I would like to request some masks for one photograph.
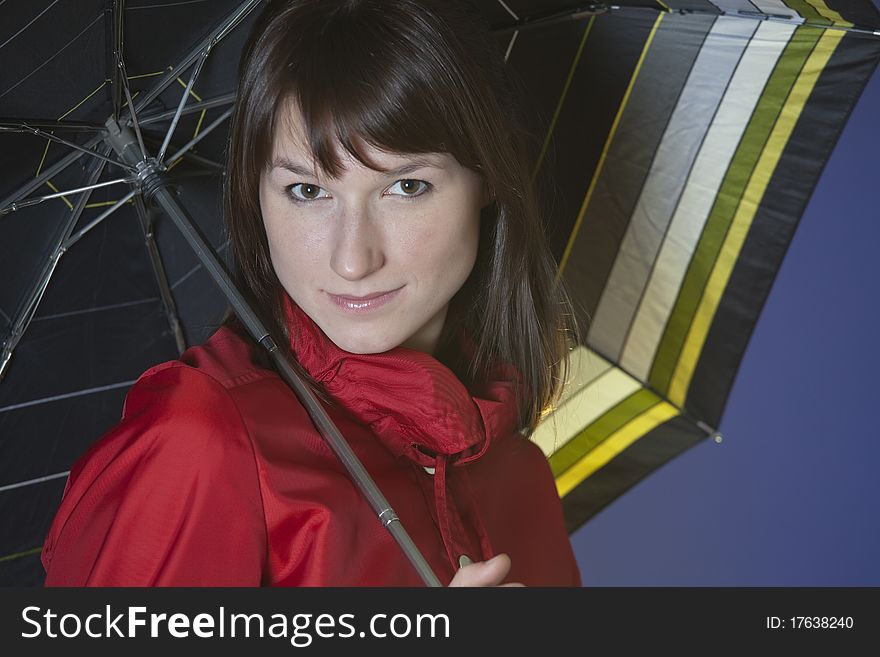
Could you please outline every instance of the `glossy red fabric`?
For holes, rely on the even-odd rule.
[[[233,329],[222,326],[203,344],[144,372],[127,394],[121,421],[96,441],[74,464],[41,554],[49,586],[421,586],[421,579],[368,505],[291,390],[275,372],[256,365],[254,347]],[[284,295],[291,344],[304,367],[340,404],[326,410],[376,482],[443,584],[450,583],[463,553],[476,562],[506,551],[513,561],[507,580],[532,585],[581,585],[551,470],[541,450],[517,431],[512,383],[518,371],[498,364],[487,381],[471,391],[433,355],[399,347],[380,354],[355,354],[339,349],[303,311]],[[474,344],[462,333],[460,346],[470,354]]]

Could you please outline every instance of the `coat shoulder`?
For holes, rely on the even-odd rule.
[[[239,333],[226,325],[221,325],[204,343],[190,347],[178,358],[154,365],[142,373],[138,380],[150,377],[166,369],[178,367],[186,367],[197,370],[226,389],[232,389],[263,378],[278,377],[274,370],[265,367],[260,357],[258,348]]]
[[[258,464],[248,431],[230,391],[205,371],[176,359],[152,368],[140,376],[127,394],[122,419],[89,447],[72,466],[59,508],[46,538],[42,556],[47,585],[199,585],[229,583],[256,585],[260,582],[267,539]],[[208,550],[219,553],[211,561],[203,558]],[[235,541],[229,538],[230,525],[235,525]],[[225,514],[236,519],[236,523],[224,523]]]

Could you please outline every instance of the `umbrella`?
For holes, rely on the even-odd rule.
[[[171,141],[193,89],[212,51],[260,4],[260,0],[248,0],[235,7],[193,48],[189,49],[181,62],[159,73],[160,80],[136,102],[128,81],[124,40],[127,18],[124,3],[116,2],[104,14],[112,18],[112,114],[102,124],[78,123],[77,131],[96,133],[83,145],[52,134],[68,128],[61,120],[31,119],[8,119],[3,126],[5,131],[30,134],[60,143],[73,151],[65,168],[85,156],[86,185],[21,200],[22,189],[0,213],[14,212],[58,198],[66,200],[72,210],[55,234],[49,258],[21,305],[0,358],[0,367],[5,369],[63,254],[93,228],[132,199],[160,293],[163,307],[179,353],[186,345],[162,259],[153,238],[153,222],[146,208],[152,202],[172,220],[252,336],[266,349],[280,375],[295,391],[318,428],[367,499],[383,526],[387,528],[427,585],[441,585],[383,495],[320,404],[293,369],[255,313],[246,302],[207,237],[171,190],[172,180],[168,173],[191,148],[232,112],[228,109],[199,134],[203,112],[192,137],[184,146],[171,148]],[[171,120],[156,150],[149,149],[140,125],[139,115],[177,78],[184,88],[174,110],[160,113]],[[133,189],[116,201],[108,201],[111,207],[77,231],[78,223],[93,191],[125,183]],[[100,181],[108,163],[123,176]],[[39,15],[6,41],[11,41],[41,16]],[[192,65],[187,83],[178,76]],[[26,81],[28,76],[8,89],[7,94]],[[79,195],[74,205],[65,197]],[[208,161],[215,171],[223,168]],[[128,109],[123,113],[123,93]]]
[[[557,181],[549,233],[561,274],[575,295],[587,339],[572,353],[573,373],[559,407],[548,410],[534,438],[550,458],[571,531],[665,461],[715,432],[735,371],[801,212],[854,103],[880,57],[877,13],[869,2],[702,2],[577,5],[568,2],[480,1],[510,65],[517,71],[525,89],[533,132],[542,137],[534,173],[553,169]],[[180,189],[179,200],[215,251],[225,253],[217,202],[225,127],[234,93],[232,75],[256,2],[119,2],[54,0],[40,3],[6,3],[0,42],[0,172],[0,209],[19,208],[0,217],[0,336],[3,340],[0,425],[3,471],[0,475],[0,582],[36,585],[42,576],[38,553],[71,463],[100,433],[117,421],[126,390],[143,370],[208,337],[227,302],[169,217],[176,205],[153,211],[130,187],[135,161],[122,161],[107,136],[106,119],[138,116],[124,138],[153,154],[161,153]]]
[[[870,2],[683,2],[668,3],[668,12],[633,7],[593,17],[567,29],[574,33],[569,40],[546,32],[542,48],[571,63],[566,80],[533,69],[528,81],[561,90],[542,115],[552,117],[546,135],[559,131],[567,138],[555,140],[561,193],[555,219],[559,273],[574,289],[587,333],[565,398],[534,436],[550,459],[571,532],[652,471],[703,439],[723,440],[717,430],[741,359],[801,215],[853,107],[880,59],[880,15]],[[549,103],[552,93],[530,94]],[[576,129],[588,116],[590,129]]]

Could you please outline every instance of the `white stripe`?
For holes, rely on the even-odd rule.
[[[743,55],[695,161],[634,320],[620,360],[622,367],[638,378],[644,379],[648,377],[662,335],[698,241],[738,144],[781,54],[796,28],[783,23],[766,21],[761,23]]]
[[[748,43],[760,23],[721,16],[713,24],[702,45],[669,119],[652,161],[607,281],[603,289],[589,333],[589,344],[613,360],[619,359],[631,324],[686,180],[686,172],[690,171],[729,82]],[[637,129],[631,127],[628,132],[637,133]]]
[[[542,420],[530,437],[542,450],[547,457],[558,450],[615,405],[642,387],[639,382],[618,368],[614,367],[598,354],[582,345],[572,352],[572,375],[564,401]]]
[[[612,367],[611,363],[594,351],[583,345],[578,345],[569,354],[569,373],[555,408],[560,407],[566,403],[585,387],[590,385]]]

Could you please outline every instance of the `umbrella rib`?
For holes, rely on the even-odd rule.
[[[83,147],[75,143],[42,130],[38,128],[33,127],[26,123],[21,123],[22,132],[29,132],[34,134],[67,146],[75,150],[82,151],[83,153],[116,165],[125,170],[134,172],[134,168],[122,162]]]
[[[493,34],[502,35],[514,32],[523,31],[567,21],[578,21],[585,17],[606,13],[621,7],[599,3],[585,5],[576,5],[571,7],[556,9],[539,13],[533,18],[517,19],[514,23],[493,28]]]
[[[715,18],[723,16],[744,19],[786,23],[806,27],[813,27],[824,30],[841,30],[873,37],[880,37],[880,30],[875,30],[843,25],[817,23],[785,14],[777,14],[760,11],[738,10],[731,11],[694,8],[677,8],[672,12],[660,7],[625,6],[611,5],[603,3],[592,3],[585,5],[575,5],[538,13],[532,18],[518,19],[512,24],[492,28],[494,34],[500,35],[537,28],[571,20],[579,20],[584,17],[602,13],[650,10],[656,12],[700,15]],[[506,8],[504,2],[497,0]]]
[[[210,44],[202,53],[195,66],[192,74],[185,88],[159,151],[157,158],[158,162],[162,162],[172,137],[179,121],[188,97],[192,90],[194,84],[211,50]]]
[[[0,380],[1,382],[16,347],[26,331],[41,301],[60,259],[66,251],[65,240],[77,223],[88,202],[95,184],[101,176],[106,165],[105,161],[96,161],[88,177],[89,187],[82,196],[78,198],[76,204],[67,219],[62,231],[55,240],[51,255],[48,260],[44,262],[40,275],[29,291],[24,305],[17,315],[9,334],[0,351]]]
[[[174,82],[179,75],[178,71],[184,70],[209,46],[213,47],[243,20],[262,0],[248,0],[238,6],[236,10],[231,13],[226,21],[210,33],[178,63],[177,67],[172,67],[154,87],[140,98],[136,106],[130,105],[131,111],[141,111],[153,100],[170,84]]]
[[[180,277],[180,278],[171,285],[171,289],[176,289],[176,288],[203,267],[201,262],[194,266]],[[230,241],[228,238],[224,243],[217,247],[216,252],[219,253],[228,247]]]
[[[113,11],[114,13],[113,18],[114,22],[113,27],[113,49],[114,69],[112,73],[112,80],[111,84],[112,92],[112,115],[114,119],[118,121],[122,105],[122,91],[120,84],[122,73],[120,62],[124,48],[124,20],[125,0],[115,0]]]
[[[513,32],[510,40],[506,49],[504,57],[504,62],[507,63],[509,59],[513,47],[519,33],[519,30]]]
[[[57,130],[65,130],[77,132],[100,132],[104,130],[104,127],[86,122],[79,122],[75,121],[67,122],[42,119],[2,118],[0,121],[0,131],[21,133],[26,132],[31,132],[31,128],[35,128]],[[21,127],[26,123],[30,128]]]
[[[168,322],[174,336],[179,355],[182,355],[186,348],[186,342],[179,319],[174,299],[169,286],[165,267],[154,238],[153,225],[141,196],[135,196],[135,207],[144,235],[146,248],[159,289],[162,303]]]
[[[112,206],[103,212],[97,217],[81,229],[67,239],[64,244],[64,248],[68,248],[80,239],[89,231],[120,208],[135,196],[138,191],[132,190]]]
[[[211,99],[199,102],[186,106],[181,113],[181,116],[197,112],[204,109],[212,109],[217,107],[234,103],[236,94],[230,93]],[[163,112],[144,115],[139,119],[142,126],[161,121],[172,117],[176,114],[174,110],[168,110]]]
[[[117,62],[123,89],[129,109],[131,120],[141,152],[143,162],[146,162],[148,157],[137,117],[137,111],[134,106],[132,97],[128,83],[128,77],[123,57],[120,56]]]
[[[115,184],[131,182],[129,179],[122,178],[91,184],[81,187],[32,198],[19,202],[13,204],[0,210],[0,215],[5,214],[38,204],[51,199],[74,195]]]
[[[238,10],[227,23],[225,27],[221,29],[211,41],[211,46],[215,45],[224,38],[247,17],[254,8],[264,0],[250,0],[240,5]]]
[[[63,158],[47,169],[39,176],[28,182],[11,195],[7,197],[0,202],[0,207],[6,207],[22,198],[45,183],[50,179],[66,168],[79,160],[84,154],[78,151],[74,151]],[[90,148],[102,140],[103,136],[95,136],[83,147]]]
[[[224,165],[213,160],[191,152],[186,152],[180,156],[191,160],[193,162],[201,165],[216,172],[222,172],[224,169]]]
[[[502,0],[496,0],[502,6],[505,11],[511,15],[514,20],[520,20],[519,16]]]
[[[168,157],[169,168],[183,155],[219,126],[224,121],[232,114],[234,108],[229,108],[204,129],[199,135],[188,142],[169,158]]]

